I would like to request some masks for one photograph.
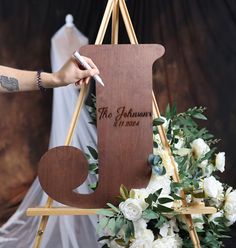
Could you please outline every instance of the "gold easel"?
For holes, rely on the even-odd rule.
[[[118,44],[119,12],[120,10],[131,44],[138,44],[138,43],[130,17],[126,5],[125,0],[108,0],[104,15],[99,29],[95,44],[102,44],[104,36],[112,13],[112,27],[111,44]],[[42,239],[48,220],[49,216],[54,215],[95,215],[99,209],[82,209],[67,207],[52,207],[53,199],[49,197],[44,207],[31,208],[27,209],[27,216],[42,216],[36,236],[34,246],[34,248],[39,248],[41,244]],[[216,212],[216,209],[211,207],[205,207],[204,205],[192,206],[188,206],[185,198],[184,191],[181,195],[183,199],[182,202],[183,207],[175,211],[183,215],[185,219],[191,239],[195,248],[199,248],[200,244],[199,239],[190,214],[211,214]],[[78,119],[88,91],[89,86],[83,84],[71,122],[65,144],[67,146],[71,144],[72,139],[77,121]],[[162,143],[165,149],[168,153],[171,159],[172,165],[174,168],[174,181],[178,182],[180,181],[178,173],[164,130],[162,126],[158,127]],[[160,117],[160,113],[154,93],[152,93],[153,109],[153,114],[154,118]]]

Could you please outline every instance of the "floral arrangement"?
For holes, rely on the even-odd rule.
[[[99,241],[103,243],[103,248],[111,247],[116,248],[128,247],[133,248],[166,248],[193,247],[187,228],[182,216],[175,211],[182,204],[180,191],[184,191],[188,205],[204,203],[207,206],[215,207],[217,212],[209,215],[195,214],[192,215],[193,221],[201,243],[201,247],[223,247],[222,238],[228,238],[229,228],[236,220],[236,191],[227,185],[220,182],[216,172],[223,172],[225,168],[225,152],[216,153],[216,145],[219,140],[215,139],[206,128],[200,128],[194,119],[207,120],[203,113],[205,109],[195,107],[186,111],[187,112],[177,114],[176,107],[167,106],[166,116],[158,118],[153,120],[153,153],[147,158],[152,168],[152,173],[148,187],[141,189],[132,189],[128,191],[123,184],[120,188],[120,202],[119,206],[114,206],[108,202],[109,209],[103,209],[99,211],[100,216],[98,225]],[[173,179],[174,168],[171,164],[170,157],[163,147],[158,130],[158,125],[163,125],[175,162],[180,178],[180,182],[174,182]],[[89,147],[90,168],[93,174],[97,172],[98,158],[96,151],[91,147]],[[92,185],[93,189],[97,185]]]

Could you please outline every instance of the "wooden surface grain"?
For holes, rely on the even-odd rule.
[[[154,61],[162,56],[164,52],[164,47],[156,44],[150,44],[148,45],[105,45],[99,46],[95,45],[85,46],[80,49],[81,54],[92,58],[99,68],[101,76],[105,84],[105,88],[97,83],[97,123],[98,143],[99,165],[99,173],[98,186],[94,193],[87,195],[73,192],[74,189],[84,182],[87,170],[84,158],[79,150],[71,147],[65,147],[54,149],[45,154],[39,165],[39,179],[43,188],[52,198],[70,206],[92,208],[105,207],[107,202],[116,204],[119,193],[120,185],[123,184],[129,189],[134,188],[146,188],[150,178],[151,168],[147,161],[148,155],[152,153],[152,65]]]

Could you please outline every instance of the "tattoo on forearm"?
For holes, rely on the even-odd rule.
[[[15,91],[19,91],[19,83],[17,79],[12,77],[8,77],[6,76],[0,75],[0,82],[1,86],[11,92]]]

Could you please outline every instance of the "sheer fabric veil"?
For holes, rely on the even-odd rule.
[[[58,216],[50,217],[43,238],[41,248],[94,248],[98,247],[97,238],[95,227],[97,220],[96,216]],[[20,206],[13,216],[0,228],[0,248],[32,248],[38,226],[39,222],[39,217],[26,217],[25,212],[28,207],[41,206],[45,204],[47,197],[43,192],[37,178],[36,179],[27,194]],[[78,96],[79,90],[73,85],[65,87],[55,88],[53,95],[53,110],[51,134],[49,148],[57,146],[64,145],[68,129]],[[69,26],[65,24],[54,36],[52,40],[51,59],[53,71],[57,71],[71,55],[79,47],[88,43],[88,40],[73,24]],[[82,110],[78,124],[73,138],[72,145],[79,148],[83,151],[87,152],[87,146],[96,147],[97,142],[96,129],[93,125],[88,124],[90,117],[85,105]],[[88,178],[85,184],[79,187],[79,191],[85,193],[89,192],[87,184],[93,179]],[[59,204],[54,201],[54,206]]]

